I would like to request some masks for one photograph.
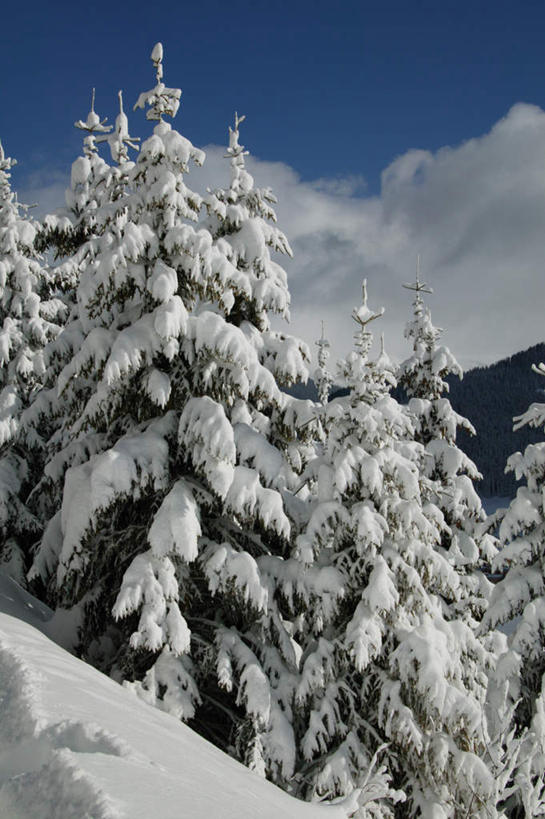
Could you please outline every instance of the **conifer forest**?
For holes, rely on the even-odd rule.
[[[384,308],[375,302],[371,278],[354,294],[352,351],[336,367],[325,332],[316,342],[317,367],[306,343],[282,330],[277,319],[289,315],[290,296],[283,260],[291,255],[289,240],[276,221],[274,191],[256,186],[246,166],[243,115],[234,114],[225,151],[230,183],[200,196],[188,186],[206,155],[175,129],[181,91],[164,83],[161,43],[151,53],[150,90],[140,94],[129,126],[122,93],[113,129],[94,110],[76,124],[84,143],[73,164],[65,209],[38,220],[18,199],[10,178],[17,146],[0,146],[0,562],[2,571],[51,609],[74,634],[74,654],[299,800],[326,804],[352,797],[351,815],[360,819],[545,816],[545,439],[511,455],[506,466],[520,484],[509,507],[487,517],[478,493],[480,475],[458,438],[479,431],[449,403],[448,379],[463,373],[432,320],[423,273],[407,284],[406,359],[395,365],[384,344],[372,355]],[[533,403],[514,424],[544,430],[545,404]],[[295,398],[288,388],[313,378],[319,400]],[[144,112],[154,131],[145,141],[131,135]],[[535,372],[545,377],[545,364],[535,361]],[[332,384],[346,388],[335,397]]]

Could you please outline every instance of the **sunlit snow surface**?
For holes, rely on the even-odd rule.
[[[141,702],[131,693],[53,643],[44,633],[51,612],[5,576],[0,574],[0,818],[7,819],[177,819],[340,819],[346,817],[352,805],[320,806],[299,802],[219,751],[174,718]]]

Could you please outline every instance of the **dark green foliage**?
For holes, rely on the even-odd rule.
[[[525,412],[529,404],[543,400],[543,380],[531,370],[531,365],[545,359],[545,344],[541,343],[486,367],[475,368],[465,373],[463,381],[449,377],[451,403],[456,411],[469,419],[476,429],[477,436],[473,437],[461,430],[459,437],[460,448],[475,462],[483,476],[478,492],[485,497],[509,497],[515,495],[517,482],[513,473],[504,474],[507,459],[514,451],[524,451],[527,445],[542,440],[542,431],[525,426],[513,433],[513,418]]]

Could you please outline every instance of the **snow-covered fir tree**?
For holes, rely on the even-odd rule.
[[[462,378],[462,369],[448,348],[438,343],[443,331],[433,325],[429,308],[425,307],[421,294],[434,292],[420,280],[418,263],[415,283],[403,285],[415,293],[413,305],[413,319],[406,325],[405,336],[413,344],[413,352],[400,366],[398,379],[407,396],[409,410],[415,421],[415,439],[425,447],[422,469],[429,481],[430,498],[443,514],[446,524],[442,531],[441,548],[462,577],[458,600],[451,608],[454,615],[480,619],[489,599],[491,586],[480,568],[489,563],[497,551],[494,538],[486,531],[486,516],[473,482],[481,477],[475,465],[459,447],[456,440],[458,431],[463,429],[474,435],[475,431],[469,421],[454,411],[447,395],[449,387],[446,378],[450,373]]]
[[[107,195],[107,191],[112,181],[112,170],[99,154],[97,144],[112,130],[112,126],[106,126],[107,118],[103,119],[95,112],[95,88],[92,92],[91,108],[85,120],[79,120],[74,123],[75,127],[86,132],[83,145],[83,154],[74,161],[71,170],[70,185],[65,194],[65,207],[54,214],[45,215],[37,240],[37,247],[42,251],[52,250],[56,257],[70,257],[89,237],[93,231],[97,209]]]
[[[92,105],[85,121],[78,120],[74,126],[87,133],[83,145],[83,156],[78,157],[72,165],[71,186],[66,192],[66,208],[53,215],[46,216],[36,243],[55,255],[47,269],[48,277],[55,285],[64,303],[67,318],[62,332],[44,348],[45,377],[42,389],[21,417],[25,434],[42,466],[35,474],[36,483],[31,495],[31,507],[40,519],[47,521],[60,507],[65,463],[63,459],[59,469],[53,457],[66,445],[72,420],[66,410],[65,397],[58,392],[58,375],[69,363],[80,348],[85,338],[85,317],[77,300],[78,288],[82,274],[93,265],[96,246],[89,240],[103,232],[106,226],[123,219],[124,209],[123,199],[128,183],[128,175],[134,164],[128,157],[128,148],[135,148],[138,141],[129,135],[127,117],[123,110],[121,90],[119,94],[120,110],[113,130],[95,113],[93,89]],[[99,156],[97,145],[107,141],[115,165],[111,166]]]
[[[333,381],[331,374],[327,368],[327,364],[329,357],[329,349],[330,345],[327,339],[324,335],[324,325],[322,321],[322,331],[321,336],[316,343],[318,349],[317,362],[317,366],[314,373],[314,381],[318,394],[319,403],[325,407],[328,401],[331,388]]]
[[[447,377],[463,375],[421,297],[432,290],[415,275],[413,313],[405,333],[414,350],[399,369],[391,363],[382,340],[379,358],[370,359],[373,323],[383,314],[369,309],[365,283],[362,305],[352,313],[357,325],[356,348],[338,370],[350,393],[330,402],[329,344],[322,329],[314,375],[319,403],[294,400],[280,389],[306,377],[310,352],[302,342],[272,328],[271,315],[289,318],[289,292],[280,257],[292,256],[289,242],[276,223],[274,193],[255,186],[240,138],[241,115],[229,129],[229,184],[200,196],[186,185],[186,175],[205,155],[165,121],[178,112],[181,91],[163,83],[163,48],[158,42],[151,55],[157,79],[136,102],[155,126],[134,163],[128,153],[141,141],[131,136],[121,94],[113,129],[93,109],[74,125],[85,133],[82,155],[73,164],[65,209],[36,223],[11,189],[12,160],[0,149],[0,567],[24,585],[28,566],[35,589],[74,630],[74,650],[150,703],[186,721],[217,745],[299,797],[315,800],[343,799],[347,814],[362,819],[520,818],[545,814],[545,441],[512,455],[507,468],[524,482],[506,513],[487,521],[474,485],[479,472],[457,443],[458,430],[475,431],[449,404]],[[514,424],[545,428],[545,404],[533,404]],[[486,563],[505,577],[492,589],[481,569]],[[403,407],[391,396],[399,382],[409,402]],[[100,145],[110,149],[111,161],[99,156]],[[499,521],[499,542],[489,534]]]
[[[382,354],[378,364],[368,359],[372,336],[369,325],[383,313],[370,311],[364,286],[363,304],[352,314],[358,325],[355,350],[344,363],[341,373],[350,393],[327,404],[329,436],[323,454],[308,468],[307,477],[314,477],[316,490],[307,527],[297,540],[297,558],[307,567],[296,593],[308,602],[305,623],[297,637],[303,648],[297,697],[298,793],[311,798],[348,794],[359,788],[377,752],[393,789],[372,816],[438,817],[485,816],[495,790],[491,775],[479,757],[482,752],[482,709],[486,680],[483,674],[468,687],[464,667],[467,657],[478,658],[484,666],[486,654],[469,626],[447,620],[443,613],[443,598],[455,598],[460,581],[455,569],[438,546],[445,523],[440,510],[425,498],[422,490],[427,481],[418,472],[424,448],[413,440],[415,431],[406,411],[388,392],[396,381]]]
[[[25,504],[38,466],[21,428],[21,415],[43,383],[45,375],[44,346],[58,335],[65,312],[63,303],[55,297],[34,245],[39,225],[29,217],[28,209],[18,203],[16,194],[11,190],[10,171],[16,161],[7,157],[0,142],[0,559],[19,580],[23,580],[30,556],[30,548],[39,533],[39,523]]]
[[[498,705],[513,709],[515,734],[523,739],[523,746],[513,778],[513,792],[508,803],[512,816],[537,816],[545,813],[545,527],[543,496],[545,482],[545,443],[530,444],[523,453],[517,452],[508,459],[507,468],[523,481],[502,520],[499,531],[500,550],[493,564],[495,571],[505,572],[505,576],[494,588],[490,605],[485,617],[484,627],[493,627],[505,623],[510,624],[508,641],[492,679],[491,709],[497,711]],[[527,424],[537,428],[545,427],[545,403],[533,403],[525,413],[513,420],[515,429]],[[533,369],[545,377],[545,365],[540,364]]]
[[[129,175],[129,191],[116,209],[109,203],[97,210],[96,221],[103,227],[79,251],[88,261],[78,284],[78,317],[84,332],[83,344],[59,376],[59,394],[66,410],[63,445],[46,470],[63,488],[62,507],[50,521],[34,565],[34,575],[47,584],[51,603],[80,613],[79,652],[99,667],[132,685],[145,699],[184,719],[260,772],[282,781],[292,774],[295,754],[290,707],[298,654],[282,609],[283,556],[289,553],[292,499],[303,463],[295,428],[311,431],[312,403],[296,401],[280,391],[277,381],[288,383],[306,376],[307,349],[299,342],[269,328],[268,312],[287,313],[289,299],[284,270],[271,258],[271,251],[290,252],[286,238],[273,224],[272,193],[255,189],[238,142],[238,118],[230,136],[231,183],[229,188],[207,198],[209,229],[196,226],[202,201],[183,181],[191,163],[202,164],[205,156],[164,119],[177,113],[181,92],[163,84],[162,47],[158,43],[152,52],[157,84],[136,102],[156,124]]]
[[[384,335],[384,333],[381,333],[380,342],[380,352],[375,365],[378,372],[384,373],[385,382],[391,387],[394,383],[397,384],[397,379],[398,367],[392,360],[386,350]]]
[[[127,162],[130,163],[129,149],[138,150],[138,145],[140,138],[132,137],[129,133],[129,128],[128,119],[123,107],[123,100],[122,91],[118,91],[119,108],[119,112],[116,118],[113,132],[97,138],[96,142],[107,142],[109,146],[112,159],[122,171],[117,175],[123,179],[123,171],[126,175],[128,168]],[[116,198],[114,195],[109,198]]]

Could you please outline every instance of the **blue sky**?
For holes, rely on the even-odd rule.
[[[0,71],[3,78],[0,134],[9,152],[20,159],[20,176],[47,167],[63,168],[79,148],[80,140],[71,123],[86,113],[91,86],[97,85],[97,110],[113,118],[117,88],[124,88],[127,108],[153,79],[148,58],[155,40],[165,43],[165,80],[183,89],[183,104],[176,124],[195,144],[222,143],[234,108],[247,114],[246,136],[255,154],[264,159],[285,161],[306,179],[363,174],[370,192],[377,192],[380,174],[393,158],[411,148],[436,149],[485,132],[517,101],[544,103],[543,43],[545,39],[545,5],[541,2],[418,0],[341,0],[335,3],[318,0],[205,0],[201,2],[161,2],[154,10],[145,2],[59,2],[10,3],[0,34]],[[130,118],[134,134],[147,134],[147,126],[140,112]]]
[[[153,87],[154,75],[149,56],[155,41],[164,42],[165,83],[183,89],[182,104],[174,126],[209,154],[204,168],[191,174],[188,183],[199,190],[226,183],[228,172],[223,148],[234,110],[247,115],[241,138],[252,152],[251,168],[259,185],[271,185],[277,194],[279,222],[293,246],[294,258],[286,262],[292,296],[292,330],[312,344],[324,319],[335,359],[349,351],[353,331],[348,317],[361,291],[361,277],[368,276],[371,303],[387,307],[383,322],[388,350],[399,360],[408,353],[402,330],[411,308],[402,283],[413,277],[416,255],[421,254],[423,274],[436,290],[431,301],[435,323],[446,328],[445,340],[466,367],[495,360],[544,339],[545,257],[545,8],[544,2],[488,0],[340,0],[336,4],[322,0],[206,0],[202,2],[122,3],[30,2],[9,5],[0,30],[1,113],[0,136],[8,154],[19,159],[12,180],[23,201],[39,201],[42,210],[61,204],[71,162],[81,151],[82,133],[73,128],[74,120],[87,117],[92,86],[96,86],[96,110],[114,121],[118,89],[123,88],[127,112],[140,92]],[[142,111],[129,114],[131,134],[145,138],[151,131]]]

